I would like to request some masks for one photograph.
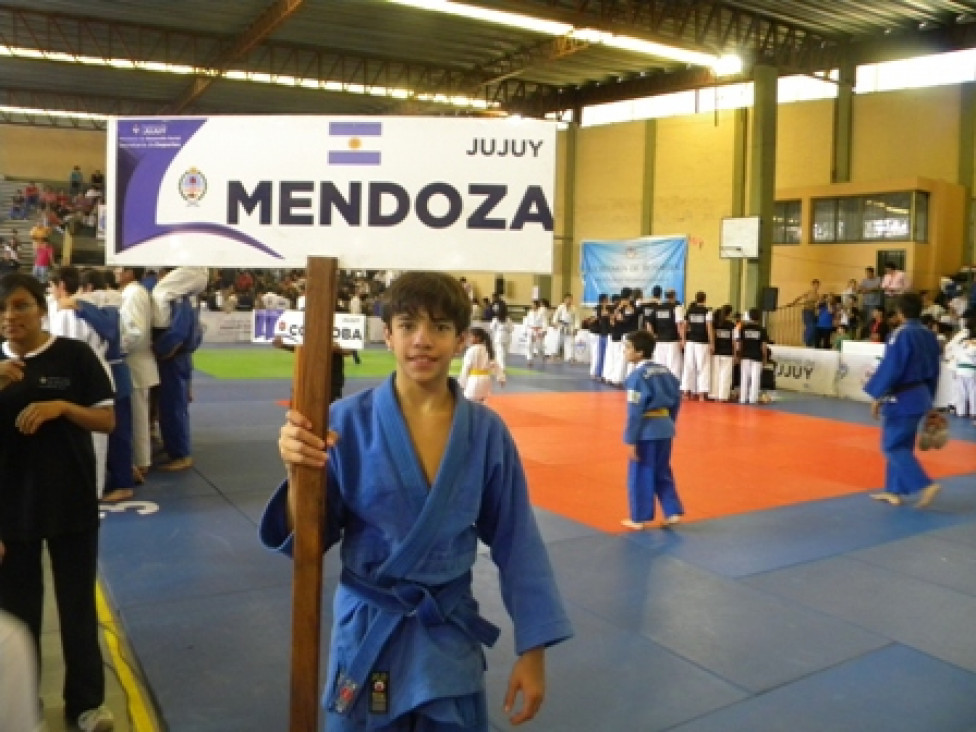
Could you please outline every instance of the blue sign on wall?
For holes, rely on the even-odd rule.
[[[685,302],[685,275],[688,240],[686,236],[650,236],[627,240],[603,241],[582,241],[581,272],[584,284],[583,297],[584,305],[592,306],[596,304],[600,294],[617,295],[623,287],[639,288],[648,298],[653,287],[658,284],[663,290],[674,289],[679,302]]]

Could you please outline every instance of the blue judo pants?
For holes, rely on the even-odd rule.
[[[164,449],[172,460],[191,456],[189,412],[188,411],[192,370],[192,359],[190,353],[180,353],[172,358],[158,361],[158,366],[160,379],[158,403],[158,420]]]
[[[129,489],[134,486],[133,471],[133,441],[131,397],[126,396],[121,398],[116,397],[114,405],[115,419],[115,427],[108,437],[107,472],[107,490]]]
[[[882,415],[882,450],[886,460],[885,491],[902,496],[917,493],[932,482],[921,466],[915,455],[915,444],[918,427],[925,414],[918,415],[896,416]]]
[[[631,521],[646,522],[652,520],[655,514],[655,496],[660,503],[665,517],[684,514],[683,506],[678,496],[670,462],[672,446],[671,438],[655,440],[641,440],[636,443],[638,459],[629,461],[628,470],[628,495]]]

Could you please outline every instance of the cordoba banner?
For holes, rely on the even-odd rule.
[[[594,306],[600,294],[616,295],[625,287],[641,289],[645,297],[649,297],[652,288],[659,284],[664,291],[674,288],[679,302],[684,302],[685,276],[687,249],[687,236],[648,236],[629,240],[607,241],[582,241],[581,266],[584,288],[583,297],[585,305]]]
[[[308,255],[335,256],[345,268],[422,269],[550,273],[552,268],[553,203],[556,133],[554,124],[536,120],[519,121],[406,117],[266,117],[158,118],[116,118],[109,122],[108,149],[109,178],[106,255],[109,264],[256,267],[304,267]]]

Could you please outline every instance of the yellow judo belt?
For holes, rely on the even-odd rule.
[[[669,411],[665,408],[657,408],[659,409],[650,410],[643,413],[643,417],[665,417],[669,416]]]
[[[490,376],[492,371],[485,369],[472,369],[469,373],[469,375],[474,376]]]

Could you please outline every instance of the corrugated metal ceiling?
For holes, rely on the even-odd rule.
[[[236,69],[276,76],[476,97],[507,111],[538,115],[590,103],[716,83],[711,73],[674,61],[413,8],[381,0],[171,0],[163,5],[135,0],[5,0],[0,9],[0,44],[56,53],[186,64],[199,68]],[[479,5],[632,36],[708,53],[737,52],[747,61],[743,78],[749,78],[752,63],[771,64],[784,73],[811,73],[843,63],[976,46],[976,2],[956,0],[684,0],[503,0]],[[0,56],[0,104],[107,113],[320,113],[347,114],[459,113],[459,109],[426,101],[228,81],[191,77]],[[0,121],[28,121],[6,113]]]

